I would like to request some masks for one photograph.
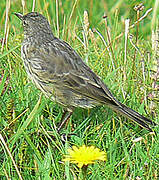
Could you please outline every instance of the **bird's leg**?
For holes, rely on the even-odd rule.
[[[72,114],[72,112],[67,110],[65,110],[62,116],[61,121],[62,121],[58,128],[58,132],[62,129],[65,124],[66,124],[66,127],[68,125],[70,118]]]

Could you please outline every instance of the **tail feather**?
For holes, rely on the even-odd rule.
[[[121,113],[124,117],[125,116],[134,121],[142,127],[148,129],[150,131],[152,131],[152,128],[151,130],[150,125],[153,126],[154,126],[157,124],[155,123],[149,119],[143,116],[137,112],[130,108],[122,104],[121,103],[119,107],[118,105],[114,110]]]

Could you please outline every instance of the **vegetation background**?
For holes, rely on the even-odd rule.
[[[73,145],[80,146],[83,144],[92,145],[99,148],[107,153],[107,161],[102,163],[98,162],[88,167],[87,179],[159,179],[159,128],[155,127],[156,135],[148,132],[132,122],[116,114],[106,107],[97,107],[90,110],[76,109],[67,128],[63,129],[61,134],[57,134],[56,127],[60,121],[63,111],[62,107],[41,95],[39,91],[27,78],[20,55],[20,48],[23,37],[23,31],[21,23],[13,12],[27,13],[35,10],[47,17],[51,25],[54,35],[68,42],[80,55],[83,59],[91,68],[95,72],[99,75],[111,90],[117,99],[135,110],[159,123],[158,117],[159,111],[159,78],[157,73],[159,66],[157,60],[159,56],[158,38],[159,34],[158,26],[159,12],[159,1],[139,0],[102,0],[98,1],[94,0],[54,0],[37,0],[33,1],[17,0],[1,0],[0,7],[0,46],[1,50],[0,57],[0,166],[0,179],[78,179],[79,174],[79,170],[75,164],[65,165],[62,161],[63,155],[67,153],[67,149]],[[125,20],[130,18],[129,31],[125,31]],[[133,8],[143,2],[143,7]],[[108,16],[104,20],[103,16]],[[139,19],[138,23],[135,22]]]

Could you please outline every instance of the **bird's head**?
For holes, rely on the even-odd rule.
[[[24,30],[24,34],[27,35],[35,34],[40,33],[52,33],[52,30],[51,29],[48,21],[44,16],[37,12],[32,12],[30,13],[29,13],[25,15],[23,15],[19,13],[15,13],[15,14],[22,22]]]

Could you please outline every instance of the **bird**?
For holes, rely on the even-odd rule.
[[[47,19],[43,15],[38,12],[31,12],[24,15],[20,13],[14,13],[22,22],[24,34],[24,37],[21,48],[21,56],[23,60],[25,69],[28,76],[38,89],[40,89],[45,95],[47,97],[63,106],[65,110],[61,124],[58,129],[60,131],[61,129],[68,120],[72,114],[73,110],[77,107],[86,108],[93,108],[97,106],[106,105],[114,111],[137,123],[140,127],[148,129],[146,130],[152,131],[151,125],[155,127],[156,123],[132,109],[123,104],[116,99],[107,86],[98,75],[93,72],[90,68],[82,59],[76,51],[66,42],[54,36],[50,25]]]

